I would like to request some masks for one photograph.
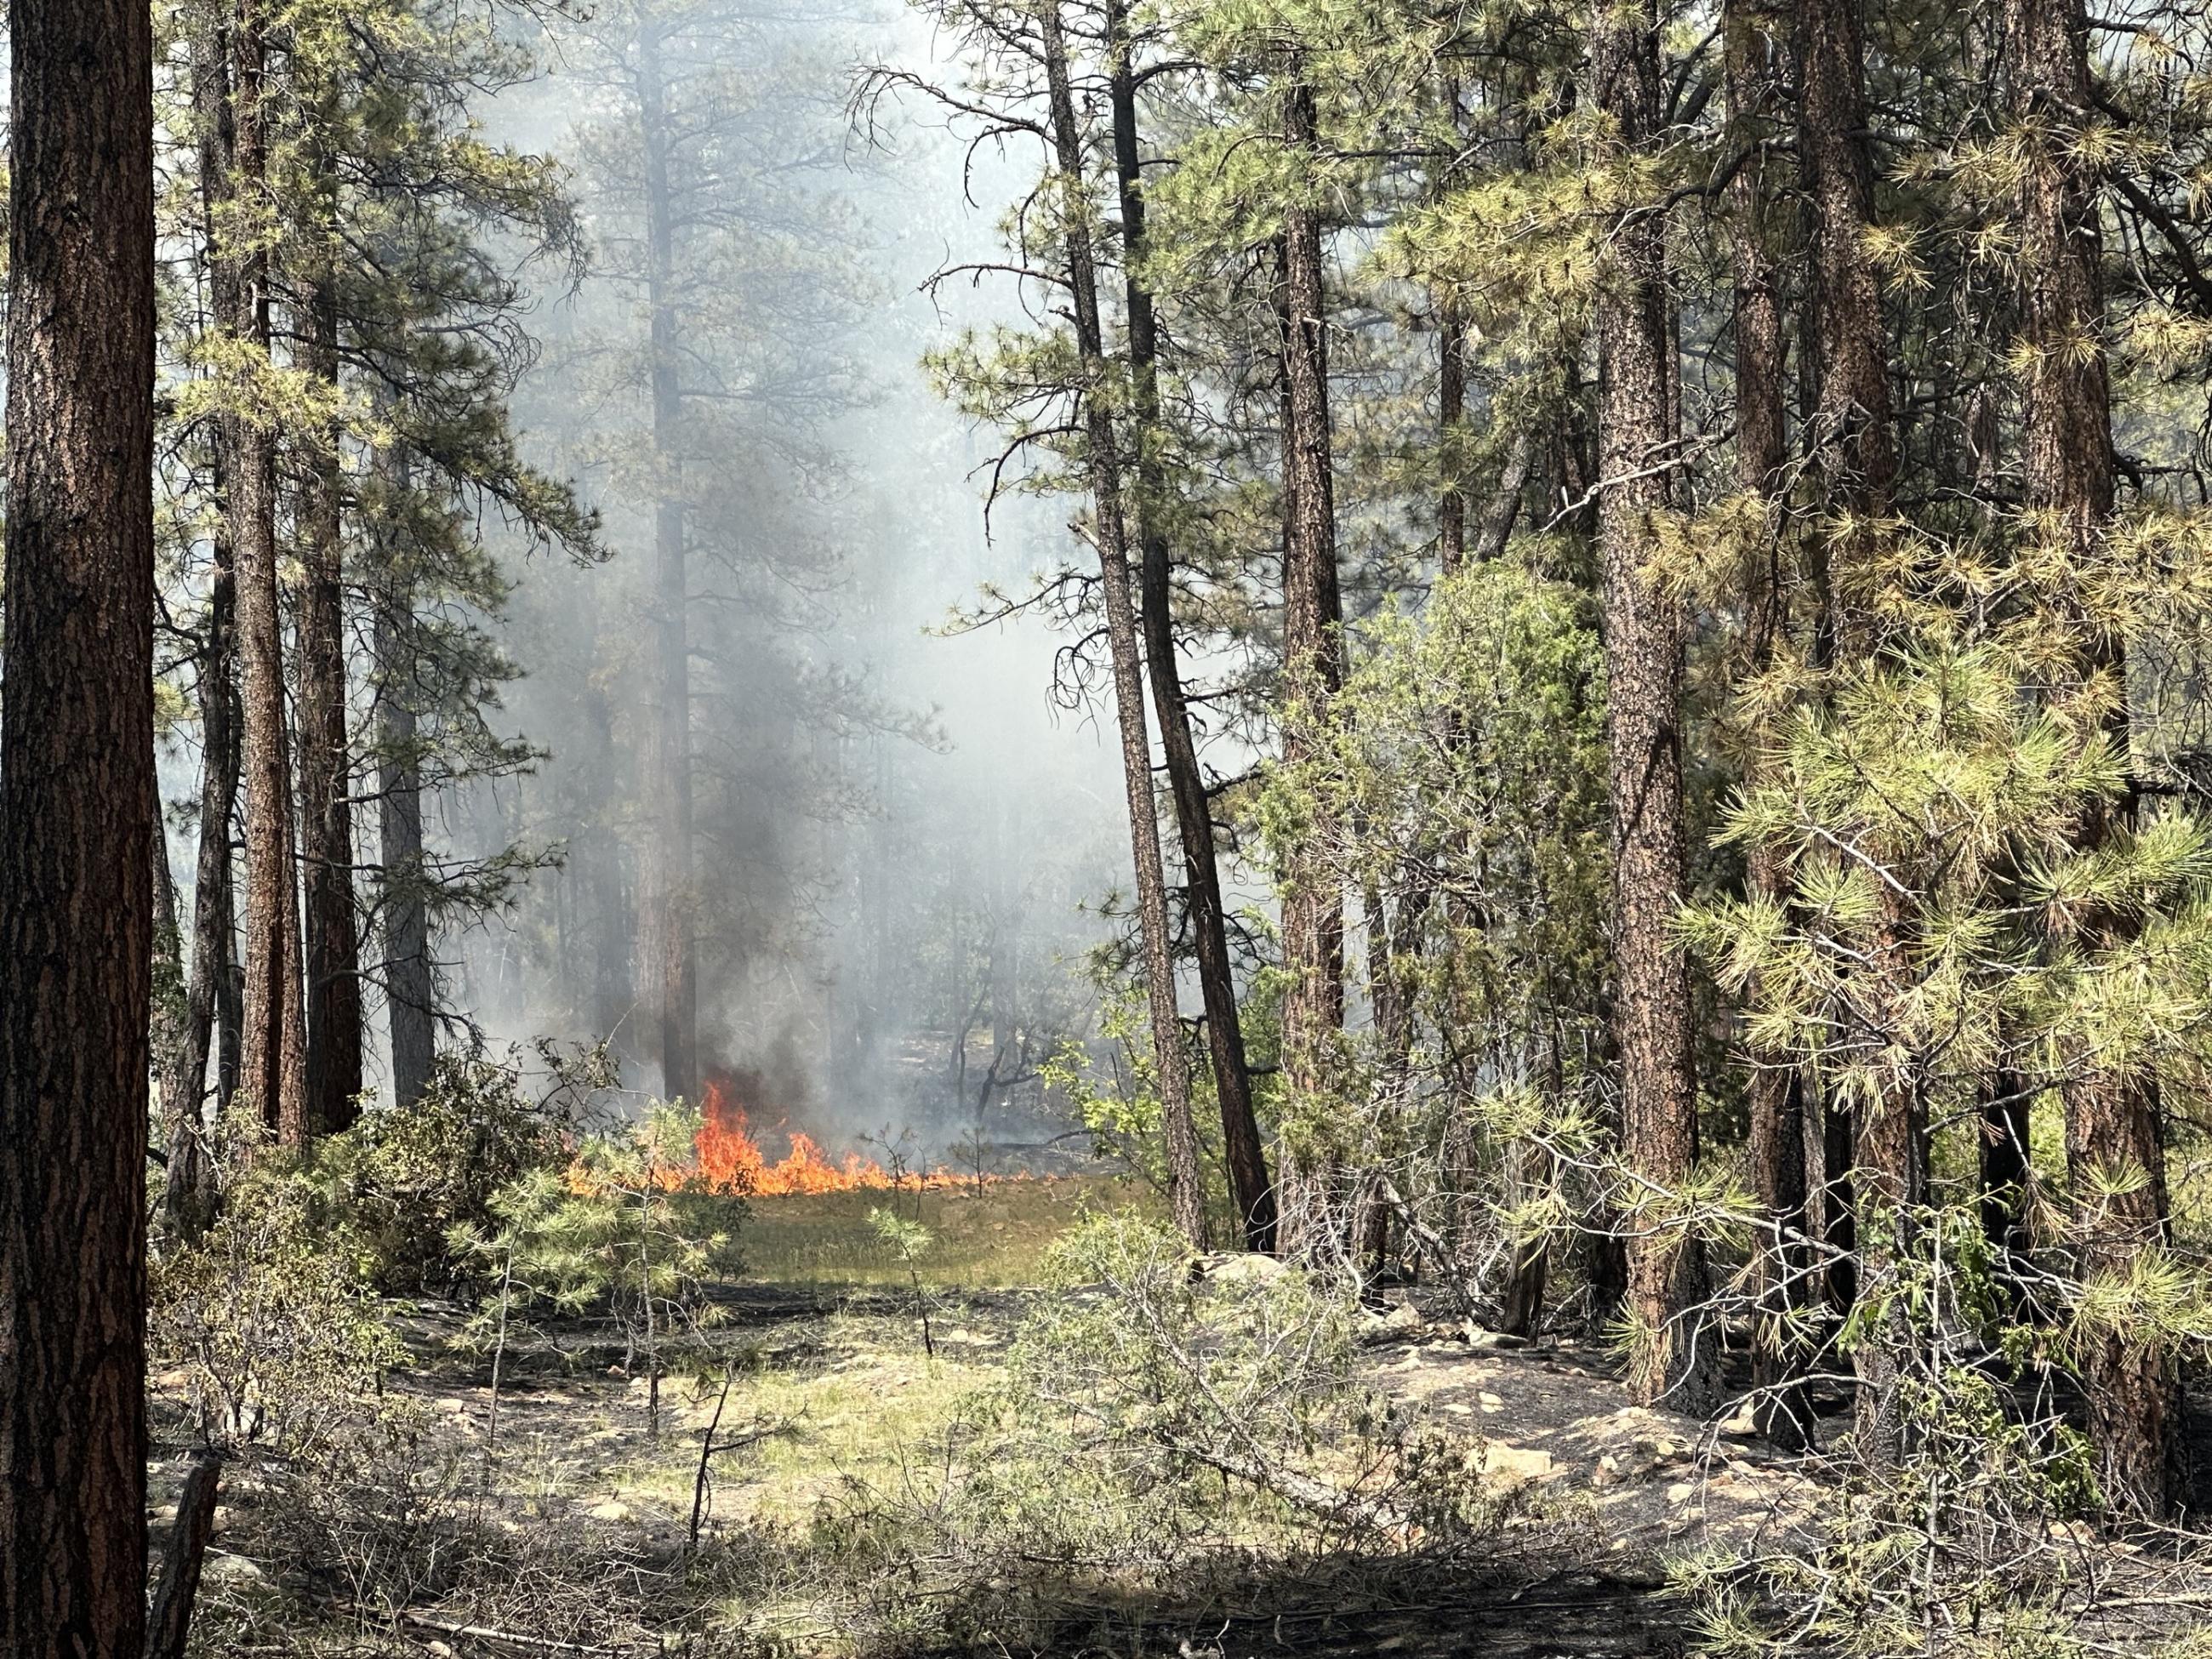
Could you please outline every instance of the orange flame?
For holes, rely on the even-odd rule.
[[[712,1191],[735,1195],[775,1195],[865,1190],[917,1190],[974,1184],[975,1177],[945,1167],[894,1174],[879,1163],[851,1152],[834,1162],[814,1139],[802,1132],[792,1132],[788,1152],[778,1162],[769,1163],[750,1131],[747,1114],[717,1081],[707,1083],[702,1122],[695,1138],[696,1179]],[[993,1184],[1004,1177],[985,1175],[984,1184]]]

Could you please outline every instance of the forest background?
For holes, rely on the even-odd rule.
[[[101,1101],[120,1146],[73,1158],[49,1079],[9,1143],[15,1351],[109,1376],[108,1322],[137,1316],[149,1078],[158,1280],[190,1287],[267,1182],[290,1182],[310,1239],[411,1133],[447,1194],[397,1230],[462,1283],[550,1275],[566,1310],[628,1308],[653,1355],[722,1237],[682,1206],[735,1109],[839,1133],[968,1134],[979,1187],[994,1097],[1062,1114],[1161,1194],[1171,1234],[1091,1242],[1107,1281],[1224,1248],[1279,1258],[1345,1297],[1418,1274],[1504,1334],[1601,1333],[1636,1402],[1711,1419],[1741,1404],[1778,1449],[1827,1458],[1863,1501],[1801,1554],[1695,1567],[1718,1640],[1874,1609],[1923,1627],[1990,1605],[2033,1632],[2086,1613],[2045,1583],[2052,1525],[2160,1528],[2189,1507],[2191,1379],[2212,1323],[2199,1265],[2212,899],[2199,661],[2206,568],[2203,21],[2185,9],[2026,0],[1990,6],[1464,7],[932,1],[908,23],[692,3],[581,9],[191,0],[121,57],[107,102],[146,106],[153,264],[149,727],[162,763],[102,790],[129,911],[105,940]],[[40,716],[75,671],[42,629],[40,493],[9,525],[9,816],[29,872],[75,822],[35,793],[101,744]],[[64,421],[103,381],[40,372],[58,327],[12,286],[10,397]],[[15,944],[100,918],[84,889],[22,878]],[[98,1287],[99,1328],[56,1337],[34,1316],[44,1280]],[[47,988],[20,1000],[23,1074],[63,1063]],[[54,256],[35,171],[10,258],[44,281]],[[1298,1505],[1257,1447],[1204,1455],[1178,1453]],[[991,653],[938,715],[926,691],[953,651]],[[1005,687],[1038,622],[1057,638],[1033,693]],[[951,592],[954,641],[913,639],[916,601]],[[123,1218],[74,1236],[48,1221],[121,1192]],[[1007,709],[1067,715],[1062,742]]]

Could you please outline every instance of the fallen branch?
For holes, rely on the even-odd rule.
[[[567,1641],[449,1620],[414,1609],[380,1611],[348,1603],[337,1608],[368,1621],[386,1617],[392,1621],[453,1636],[541,1650],[590,1655],[618,1655],[626,1650]]]

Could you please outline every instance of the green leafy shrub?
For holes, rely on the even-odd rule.
[[[404,1349],[390,1328],[368,1277],[367,1256],[344,1232],[328,1232],[317,1222],[313,1192],[296,1171],[273,1168],[251,1173],[231,1190],[222,1216],[198,1243],[167,1250],[154,1260],[149,1334],[150,1352],[158,1370],[179,1371],[198,1434],[210,1443],[230,1448],[264,1443],[296,1453],[329,1443],[385,1368],[404,1359]]]
[[[743,1212],[740,1201],[697,1187],[692,1153],[700,1114],[680,1106],[657,1105],[641,1119],[581,1138],[564,1168],[532,1167],[489,1196],[483,1223],[457,1224],[447,1241],[456,1260],[466,1261],[491,1287],[469,1331],[469,1339],[495,1354],[495,1384],[499,1360],[522,1333],[521,1315],[534,1307],[574,1316],[598,1315],[608,1322],[623,1342],[625,1370],[643,1358],[649,1387],[649,1422],[656,1437],[659,1427],[659,1385],[668,1366],[668,1351],[719,1322],[720,1310],[706,1294],[709,1279],[735,1270],[734,1225]]]
[[[1053,1292],[1035,1303],[1015,1342],[1004,1380],[968,1399],[941,1448],[925,1449],[895,1492],[851,1486],[818,1516],[814,1539],[854,1597],[851,1615],[878,1641],[897,1639],[1023,1650],[1079,1640],[1072,1626],[1112,1623],[1111,1607],[1132,1596],[1234,1599],[1237,1584],[1291,1566],[1358,1559],[1371,1580],[1391,1563],[1431,1559],[1493,1537],[1504,1510],[1484,1491],[1465,1444],[1431,1436],[1364,1382],[1355,1364],[1358,1307],[1329,1280],[1258,1257],[1239,1257],[1209,1276],[1173,1231],[1150,1218],[1126,1212],[1086,1218],[1047,1258]]]
[[[530,1170],[550,1168],[565,1159],[561,1115],[528,1096],[517,1066],[486,1058],[449,1054],[441,1057],[425,1094],[410,1105],[368,1111],[349,1129],[319,1144],[312,1176],[327,1219],[346,1228],[370,1255],[378,1287],[391,1292],[449,1287],[465,1274],[469,1265],[447,1248],[453,1231],[489,1222],[493,1196]]]

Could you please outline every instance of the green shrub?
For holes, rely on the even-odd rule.
[[[250,1172],[232,1188],[221,1217],[198,1243],[162,1252],[154,1259],[148,1341],[157,1370],[179,1371],[199,1435],[210,1444],[234,1447],[259,1443],[297,1452],[325,1444],[375,1385],[380,1370],[404,1359],[405,1351],[388,1326],[367,1273],[367,1258],[345,1232],[327,1232],[317,1221],[312,1189],[297,1171],[279,1166]]]
[[[649,1425],[656,1438],[660,1426],[659,1386],[674,1348],[680,1352],[720,1315],[706,1293],[709,1279],[735,1271],[733,1224],[743,1212],[739,1200],[696,1188],[692,1150],[700,1115],[680,1106],[656,1105],[645,1117],[580,1139],[567,1166],[530,1168],[487,1198],[483,1221],[455,1225],[447,1243],[456,1260],[468,1262],[489,1289],[468,1340],[494,1354],[495,1387],[501,1358],[523,1333],[522,1318],[532,1308],[604,1317],[623,1340],[625,1370],[642,1356],[649,1384]]]
[[[562,1119],[526,1093],[517,1066],[492,1059],[448,1054],[441,1057],[425,1094],[411,1105],[369,1110],[351,1128],[319,1144],[311,1176],[328,1222],[344,1227],[369,1255],[377,1285],[388,1292],[449,1288],[465,1277],[469,1264],[448,1250],[454,1229],[483,1226],[490,1220],[492,1196],[530,1170],[551,1167],[565,1160]]]
[[[1245,1257],[1207,1277],[1174,1231],[1137,1213],[1087,1218],[1048,1257],[1052,1292],[1031,1305],[1001,1381],[965,1400],[942,1445],[918,1449],[891,1491],[852,1485],[818,1515],[812,1540],[849,1599],[845,1614],[864,1644],[935,1644],[986,1650],[1134,1646],[1113,1609],[1151,1603],[1229,1606],[1255,1577],[1356,1561],[1370,1584],[1392,1565],[1491,1547],[1505,1509],[1484,1493],[1465,1444],[1429,1434],[1361,1380],[1356,1358],[1357,1307],[1330,1282],[1263,1258]]]

